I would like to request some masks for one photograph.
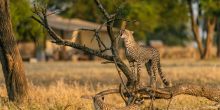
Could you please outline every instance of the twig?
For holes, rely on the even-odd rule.
[[[95,33],[93,38],[92,39],[93,41],[94,37],[95,37],[98,43],[99,47],[100,51],[101,49],[101,44],[104,48],[104,49],[108,48],[106,46],[100,38],[99,35],[99,33],[104,25],[107,23],[105,21],[103,24],[99,26],[99,28],[95,30]]]
[[[125,97],[121,87],[121,83],[119,86],[119,92],[126,105],[128,105],[128,102]]]
[[[101,95],[102,96],[110,94],[119,93],[119,90],[117,89],[107,89],[109,90],[105,90],[98,93],[95,95]]]
[[[119,69],[116,61],[115,58],[113,58],[116,69],[118,72],[118,74],[120,78],[121,82],[123,85],[126,91],[126,92],[130,93],[127,87],[126,86],[121,74],[120,70]]]
[[[115,63],[114,61],[105,61],[103,62],[100,63],[103,64]]]
[[[108,55],[106,54],[102,54],[104,53],[96,50],[94,50],[92,49],[80,44],[71,42],[70,41],[66,41],[60,42],[52,41],[52,43],[56,43],[58,45],[63,45],[72,47],[83,51],[86,53],[90,53],[89,54],[97,56],[110,61],[113,61],[113,56]]]
[[[54,11],[46,15],[47,16],[48,16],[62,12],[62,10],[57,10],[55,11]]]
[[[101,54],[102,53],[108,50],[112,50],[109,48],[105,48],[104,50],[100,50]]]
[[[86,28],[78,28],[77,30],[89,31],[96,32],[96,29]]]
[[[106,18],[109,19],[110,19],[110,15],[109,14],[102,5],[100,1],[99,0],[95,0],[95,2],[98,7]]]
[[[171,104],[171,102],[173,98],[170,98],[169,101],[167,108],[167,110],[169,110],[169,108]]]
[[[106,46],[100,38],[99,35],[99,33],[104,25],[106,24],[106,22],[104,23],[103,24],[99,26],[100,27],[96,29],[84,28],[80,28],[77,30],[81,30],[90,31],[94,32],[94,36],[92,37],[91,42],[94,40],[95,37],[98,44],[100,52],[102,50],[101,46],[105,47],[104,48],[105,51],[107,47]]]

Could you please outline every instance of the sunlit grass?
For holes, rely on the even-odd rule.
[[[84,99],[80,96],[87,95],[91,96],[100,91],[111,88],[117,88],[120,81],[116,70],[113,64],[104,65],[99,62],[80,62],[76,63],[70,62],[50,62],[48,63],[25,63],[26,74],[29,82],[30,93],[29,97],[24,104],[20,105],[16,105],[7,101],[5,97],[7,96],[3,77],[1,72],[0,80],[1,84],[0,89],[0,93],[1,97],[0,106],[4,110],[8,108],[12,110],[20,108],[26,110],[65,110],[63,109],[72,110],[90,110],[93,108],[92,99]],[[181,83],[192,83],[206,85],[212,85],[216,87],[220,87],[220,61],[209,61],[185,60],[162,60],[162,69],[169,79],[171,79],[174,84]],[[204,98],[185,95],[181,95],[172,99],[170,107],[172,109],[199,109],[204,106],[213,104],[215,103]],[[116,104],[120,104],[117,106],[123,106],[123,102],[119,95],[106,96],[105,100],[107,103]],[[155,105],[160,108],[165,110],[170,100],[157,100]],[[142,84],[144,85],[148,84],[148,77],[145,68],[142,68]],[[149,101],[146,101],[142,108],[149,106]]]

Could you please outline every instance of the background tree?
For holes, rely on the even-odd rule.
[[[176,44],[179,45],[184,44],[178,41],[183,40],[188,40],[187,34],[185,33],[184,32],[186,28],[181,28],[186,25],[187,20],[188,20],[186,15],[187,15],[186,5],[184,3],[183,5],[181,1],[175,1],[175,2],[167,0],[159,1],[161,0],[154,0],[152,1],[141,1],[137,2],[132,0],[129,4],[129,8],[125,8],[129,10],[127,17],[129,17],[128,18],[137,20],[137,24],[136,22],[135,24],[130,26],[130,28],[137,31],[136,37],[137,36],[139,36],[139,38],[146,39],[147,37],[147,41],[154,39],[161,40],[166,44],[168,45],[172,45]],[[178,12],[183,12],[181,13]]]
[[[152,0],[148,1],[138,0],[102,0],[104,6],[109,13],[114,13],[114,10],[118,8],[118,4],[120,4],[121,9],[118,15],[121,18],[125,18],[135,20],[137,21],[131,24],[128,24],[129,29],[134,30],[135,34],[137,40],[144,40],[148,42],[150,40],[161,40],[167,45],[183,45],[183,42],[190,40],[189,36],[186,31],[186,25],[188,18],[187,11],[188,13],[186,2],[184,2],[177,0],[175,2],[168,0]],[[66,0],[62,1],[58,0],[48,0],[49,10],[61,10],[60,15],[69,18],[79,18],[90,21],[95,22],[102,23],[104,22],[102,18],[101,13],[96,9],[96,5],[94,5],[92,0]],[[116,22],[114,26],[120,28],[120,22]]]
[[[35,46],[35,53],[34,53],[37,58],[39,54],[41,54],[45,48],[45,40],[46,34],[42,32],[42,28],[39,24],[35,22],[30,18],[32,13],[31,4],[29,0],[20,0],[18,3],[17,0],[9,0],[11,1],[10,4],[11,15],[13,16],[12,19],[12,24],[15,35],[15,37],[18,43],[23,42],[34,42]]]
[[[42,31],[42,27],[37,23],[35,22],[30,18],[32,14],[31,5],[29,0],[20,0],[18,3],[17,0],[11,0],[10,3],[11,16],[13,16],[12,19],[13,30],[15,31],[15,35],[17,40],[20,41],[36,41],[42,39],[44,36],[44,34],[38,32]]]
[[[216,0],[188,0],[189,9],[191,16],[192,32],[193,30],[195,40],[196,40],[200,54],[200,58],[203,59],[207,59],[211,57],[211,50],[213,46],[213,42],[215,31],[217,20],[217,13],[219,10],[220,9],[219,6],[220,1]],[[194,6],[193,8],[193,4],[197,6],[197,10]],[[203,42],[202,38],[205,39],[205,42]],[[201,29],[202,31],[199,30]],[[202,35],[200,34],[203,33]]]
[[[159,19],[157,22],[158,26],[152,31],[145,34],[149,35],[146,37],[150,40],[146,40],[148,41],[153,39],[157,39],[161,40],[167,45],[172,46],[181,45],[185,45],[185,42],[190,41],[191,39],[188,31],[187,28],[188,17],[187,12],[188,12],[186,3],[182,1],[175,1],[175,2],[168,0],[158,1],[160,0],[153,1],[159,6],[153,8],[153,9],[158,10],[160,10],[158,14],[159,15]]]
[[[9,0],[0,0],[0,45],[0,59],[2,66],[2,68],[4,75],[9,100],[14,101],[22,101],[23,98],[27,95],[28,91],[27,92],[28,87],[23,64],[18,48],[16,42],[15,37],[13,33],[12,27],[10,14],[9,7]]]
[[[216,43],[217,49],[217,53],[216,53],[218,58],[220,58],[220,6],[219,8],[220,4],[220,1],[215,1],[217,0],[213,1],[209,2],[210,3],[205,5],[207,5],[206,8],[208,8],[210,10],[209,13],[214,16],[215,16],[217,20],[216,25],[216,38],[213,39],[217,41],[213,43]]]

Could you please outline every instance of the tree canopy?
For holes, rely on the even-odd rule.
[[[136,20],[136,22],[128,24],[128,29],[135,31],[135,35],[137,40],[144,40],[148,41],[153,39],[162,40],[165,44],[170,45],[183,45],[186,40],[191,40],[191,36],[189,29],[189,12],[186,0],[173,0],[175,1],[167,0],[113,0],[101,0],[104,6],[110,13],[114,13],[118,7],[122,7],[119,13],[119,17],[131,20]],[[48,8],[51,10],[61,10],[59,14],[64,17],[69,18],[78,18],[90,21],[92,22],[103,23],[103,17],[97,8],[93,0],[40,0],[48,4]],[[13,27],[16,32],[16,36],[18,40],[28,40],[32,39],[41,38],[40,36],[44,36],[38,31],[41,29],[39,25],[28,17],[32,16],[30,4],[28,0],[20,0],[20,2],[16,2],[16,0],[11,0],[11,10],[13,17]],[[202,8],[202,12],[204,16],[212,16],[212,17],[220,15],[219,0],[199,0]],[[120,22],[116,22],[115,27],[120,26]],[[197,0],[193,0],[196,2]]]
[[[219,8],[220,4],[220,1],[218,0],[201,0],[201,8],[204,10],[202,10],[205,16],[220,16],[220,6]]]
[[[16,39],[19,41],[21,40],[26,41],[34,41],[38,40],[44,36],[42,32],[42,27],[37,23],[30,18],[32,14],[31,4],[29,0],[19,0],[19,2],[16,0],[11,0],[10,4],[10,8],[12,19],[13,29],[15,32]]]
[[[131,20],[136,20],[137,22],[130,24],[128,28],[136,32],[135,33],[136,39],[140,40],[161,39],[167,44],[170,45],[183,44],[182,40],[188,40],[189,38],[185,31],[186,27],[186,23],[188,22],[187,8],[186,3],[180,0],[171,1],[169,0],[162,0],[164,1],[158,0],[101,0],[104,6],[109,12],[113,13],[118,7],[122,7],[121,8],[119,16]],[[60,14],[61,15],[68,18],[79,18],[87,20],[94,22],[103,23],[103,18],[100,13],[97,9],[93,0],[66,0],[62,1],[58,0],[49,0],[48,3],[50,9],[58,9],[62,10]],[[116,26],[119,26],[119,24],[116,23]],[[163,35],[159,34],[163,33]]]

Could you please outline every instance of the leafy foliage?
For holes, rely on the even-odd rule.
[[[165,27],[158,27],[158,28],[153,31],[155,32],[151,32],[147,35],[150,37],[147,37],[147,42],[149,45],[149,40],[156,40],[160,39],[161,40],[166,44],[170,46],[180,45],[184,46],[188,40],[192,40],[192,38],[188,37],[187,34],[186,28],[188,28],[184,25],[176,27],[171,26]]]
[[[148,40],[155,39],[162,40],[165,44],[172,45],[182,45],[185,40],[189,40],[189,35],[186,30],[189,17],[188,12],[186,1],[182,0],[162,0],[164,1],[158,0],[101,0],[105,8],[111,13],[115,13],[118,7],[122,7],[118,15],[120,18],[124,18],[132,20],[136,20],[136,22],[128,24],[130,30],[136,31],[135,32],[136,39],[141,40]],[[42,38],[43,34],[40,25],[35,22],[29,18],[32,13],[30,4],[28,0],[21,0],[18,2],[15,0],[11,0],[11,10],[14,29],[16,32],[16,36],[18,40],[30,40]],[[79,18],[94,22],[103,23],[103,19],[93,0],[40,0],[46,2],[51,10],[55,10],[57,9],[61,10],[60,16],[61,15],[68,18]],[[220,1],[218,0],[200,0],[202,11],[205,16],[220,16],[220,7],[219,9]],[[120,21],[115,24],[116,28],[120,26]]]
[[[181,27],[187,27],[185,26],[188,21],[188,14],[187,16],[188,11],[184,0],[173,0],[175,1],[166,0],[160,1],[162,0],[101,0],[105,8],[111,13],[115,13],[118,7],[122,7],[118,14],[120,18],[124,18],[132,20],[136,20],[136,23],[128,23],[128,29],[135,31],[136,39],[141,40],[161,39],[167,44],[171,45],[174,44],[179,44],[179,40],[187,40],[188,36],[186,32]],[[100,23],[104,22],[100,12],[97,8],[93,0],[45,0],[42,2],[47,2],[50,10],[57,10],[57,9],[61,10],[60,16],[61,15],[68,18],[79,18],[90,21]],[[29,4],[28,0],[20,0],[20,2],[16,2],[16,0],[12,0],[11,7],[13,19],[14,28],[17,34],[16,35],[19,40],[29,40],[35,38],[41,38],[42,34],[42,29],[39,32],[40,26],[29,18],[31,14],[31,8]],[[161,36],[153,37],[149,35],[156,35],[158,33],[164,33],[164,32],[168,34]],[[115,26],[120,28],[120,22],[116,22]],[[166,38],[171,38],[170,40],[166,40]]]
[[[187,13],[187,8],[185,3],[175,0],[175,2],[173,1],[167,0],[159,1],[161,0],[148,1],[144,1],[140,0],[140,2],[136,2],[130,3],[131,6],[129,15],[130,19],[137,19],[138,23],[135,24],[137,25],[132,26],[133,31],[135,29],[140,33],[136,36],[139,36],[139,38],[147,38],[148,40],[155,39],[154,37],[148,35],[154,35],[158,33],[167,33],[166,35],[155,37],[156,39],[160,39],[164,41],[164,43],[169,44],[178,44],[178,42],[174,43],[177,40],[184,40],[179,38],[184,36],[185,39],[187,39],[187,34],[185,33],[180,33],[179,35],[180,30],[177,29],[179,29],[182,27],[184,27],[188,20]],[[166,40],[166,38],[172,38],[172,43],[171,40]],[[184,30],[183,29],[187,29],[185,28],[181,29],[183,32]],[[172,34],[175,33],[177,34]]]
[[[43,38],[44,36],[42,32],[42,28],[38,23],[34,21],[30,18],[32,14],[31,5],[29,1],[30,0],[19,0],[19,2],[16,0],[11,0],[10,4],[10,8],[12,19],[13,29],[15,32],[16,39],[20,41],[21,40],[26,41],[35,40],[35,41]]]
[[[204,12],[205,16],[220,16],[220,6],[219,8],[220,4],[220,1],[218,0],[201,0],[201,5]]]
[[[173,1],[167,0],[126,0],[101,0],[104,6],[110,13],[114,13],[118,7],[122,7],[118,16],[121,17],[132,20],[138,21],[132,24],[128,24],[128,28],[135,31],[136,39],[140,40],[146,39],[144,40],[157,39],[161,39],[167,44],[173,45],[174,44],[183,44],[179,41],[188,39],[186,32],[183,30],[187,21],[188,21],[187,8],[185,2],[178,0]],[[87,20],[94,22],[99,22],[99,23],[103,22],[103,19],[93,0],[65,0],[65,2],[58,0],[49,0],[48,4],[51,9],[60,9],[64,11],[60,13],[63,17],[73,18],[79,18]],[[156,33],[166,33],[164,36],[160,36],[157,34],[157,37],[152,37],[148,35],[156,35]],[[116,26],[120,26],[120,22],[116,22]],[[168,37],[171,40],[167,40]]]

